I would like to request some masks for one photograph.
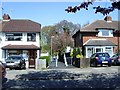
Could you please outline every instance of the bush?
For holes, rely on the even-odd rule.
[[[74,48],[73,51],[72,55],[73,57],[77,55],[76,52],[76,48]]]
[[[38,59],[46,59],[46,65],[47,67],[50,60],[50,56],[42,56]]]
[[[72,56],[76,58],[83,58],[83,56],[81,52],[81,49],[79,48],[74,48],[73,51]]]

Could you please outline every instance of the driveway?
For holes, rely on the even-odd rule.
[[[56,69],[52,69],[36,70],[32,69],[20,70],[7,70],[7,76],[6,76],[8,79],[6,83],[4,84],[3,85],[3,90],[8,90],[13,89],[17,90],[17,89],[21,90],[20,89],[24,90],[23,89],[27,90],[26,89],[36,90],[43,89],[43,88],[46,89],[51,88],[51,89],[70,88],[105,88],[112,88],[118,90],[120,89],[120,73],[119,75],[120,66],[113,66],[109,67],[105,66],[103,67],[91,67],[82,69],[76,68]]]

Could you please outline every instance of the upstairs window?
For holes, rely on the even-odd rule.
[[[98,37],[113,37],[113,30],[105,29],[98,29],[99,33],[98,32]]]
[[[36,33],[27,33],[27,41],[36,41]]]
[[[6,33],[6,41],[22,41],[22,33]]]

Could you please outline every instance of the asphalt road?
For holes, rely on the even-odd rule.
[[[88,74],[92,73],[96,74],[107,73],[120,73],[120,66],[113,66],[109,67],[105,66],[101,67],[100,66],[96,67],[90,67],[81,69],[79,68],[68,68],[64,69],[66,68],[62,69],[59,68],[55,69],[57,68],[53,69],[42,69],[44,70],[40,69],[42,70],[38,69],[33,69],[19,70],[11,70],[7,69],[7,71],[6,78],[9,79],[15,79],[16,76],[24,74],[27,74],[31,72],[45,72],[54,70],[55,71],[60,71],[72,73],[75,73],[82,74],[80,73],[84,74]]]
[[[112,67],[105,66],[101,67],[97,66],[99,67],[91,67],[82,69],[78,68],[70,68],[62,69],[56,68],[58,69],[52,69],[36,70],[32,69],[20,70],[11,70],[7,69],[7,73],[6,78],[7,78],[7,82],[3,84],[3,90],[9,90],[16,89],[14,90],[27,89],[35,90],[44,89],[42,88],[47,89],[53,88],[51,89],[66,88],[68,89],[73,88],[102,88],[101,90],[103,90],[103,88],[111,88],[109,89],[119,90],[120,88],[120,66],[110,66]]]

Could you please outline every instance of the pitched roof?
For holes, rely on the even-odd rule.
[[[110,41],[105,39],[100,39],[102,40],[98,39],[92,39],[88,40],[85,44],[84,42],[84,46],[116,46],[116,44],[115,44]]]
[[[97,30],[95,29],[101,28],[112,29],[116,30],[120,29],[120,25],[119,27],[120,21],[114,21],[108,22],[104,20],[97,20],[95,21],[94,22],[90,24],[85,26],[86,27],[81,28],[80,32],[81,31],[92,31],[90,32],[95,31]]]
[[[34,22],[30,20],[12,20],[8,21],[3,21],[2,24],[2,31],[5,32],[40,32],[41,26],[41,24]]]
[[[33,45],[14,45],[8,44],[10,45],[7,45],[3,47],[2,48],[2,49],[13,50],[15,49],[22,50],[34,49],[39,50],[41,48],[37,46],[36,46],[32,44]]]
[[[116,31],[116,30],[119,31],[120,29],[120,21],[111,21],[101,20],[97,20],[92,23],[85,26],[76,32],[73,36],[75,36],[77,33],[82,32],[80,33],[88,32],[92,32],[90,33],[94,32],[98,32],[97,28],[98,30],[99,28],[108,29],[112,29]]]

